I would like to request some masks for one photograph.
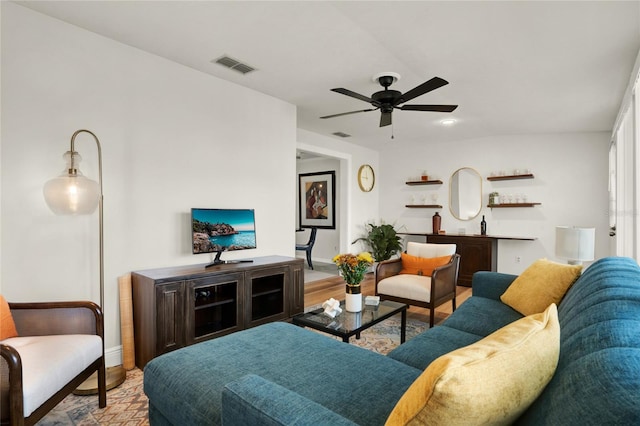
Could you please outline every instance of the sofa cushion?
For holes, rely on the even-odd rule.
[[[411,386],[398,402],[387,421],[387,425],[455,425],[468,424],[472,415],[474,424],[510,424],[537,398],[553,375],[558,361],[560,334],[556,304],[551,304],[545,312],[526,317],[508,325],[474,344],[454,351],[439,358],[430,365]]]
[[[631,425],[640,423],[640,268],[635,260],[629,258],[609,257],[594,262],[573,285],[558,308],[558,315],[562,330],[560,358],[556,373],[544,392],[519,420],[519,424],[536,425],[553,423],[558,425],[583,424],[603,425],[608,424]]]
[[[46,336],[29,336],[6,339],[3,343],[13,347],[19,354],[22,362],[23,373],[24,416],[28,417],[37,408],[95,361],[102,356],[102,339],[95,335],[48,335]]]
[[[548,305],[552,303],[559,304],[567,291],[580,275],[582,269],[582,265],[575,265],[561,264],[544,259],[540,259],[532,264],[519,276],[512,283],[501,297],[501,301],[524,315],[529,315],[544,311]]]
[[[146,365],[144,373],[144,390],[154,408],[154,414],[150,409],[151,423],[156,419],[155,411],[159,411],[157,419],[175,424],[204,425],[221,424],[221,396],[225,386],[249,374],[254,374],[302,396],[356,423],[370,425],[383,424],[397,401],[416,378],[420,375],[421,371],[380,354],[283,322],[273,322],[183,348],[157,357]]]
[[[480,340],[483,336],[476,335],[442,325],[430,329],[413,337],[407,342],[397,347],[387,354],[387,356],[423,371],[436,359],[441,356],[459,348],[472,344]]]
[[[403,252],[401,255],[402,268],[399,274],[410,274],[422,276],[432,276],[434,270],[438,267],[443,266],[450,262],[451,258],[450,255],[429,258],[425,258],[411,255]]]
[[[0,294],[0,340],[18,336],[18,335],[12,315],[7,300]]]
[[[460,305],[453,314],[444,321],[442,325],[482,337],[485,337],[506,325],[523,317],[523,315],[506,305],[496,300],[473,296]]]
[[[226,426],[272,425],[320,425],[343,426],[356,426],[357,424],[318,404],[292,391],[256,375],[250,374],[226,385],[222,394],[222,423]]]

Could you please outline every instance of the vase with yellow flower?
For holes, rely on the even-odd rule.
[[[362,309],[362,304],[361,283],[366,272],[373,263],[373,259],[370,253],[366,252],[362,252],[356,255],[349,253],[336,255],[333,259],[346,283],[345,305],[345,309],[350,312],[360,312]]]

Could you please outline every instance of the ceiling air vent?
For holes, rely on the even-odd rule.
[[[333,135],[344,138],[350,137],[352,136],[343,132],[334,132]]]
[[[243,74],[246,74],[255,70],[255,68],[227,56],[223,56],[210,62],[219,64]]]

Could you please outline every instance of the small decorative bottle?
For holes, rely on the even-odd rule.
[[[483,214],[481,224],[481,235],[486,235],[487,231],[487,225],[485,220],[485,216]]]
[[[435,212],[435,213],[432,218],[433,235],[434,234],[439,234],[441,223],[441,217],[438,212]]]

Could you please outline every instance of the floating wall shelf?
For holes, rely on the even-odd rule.
[[[487,180],[492,181],[510,180],[527,179],[533,179],[535,175],[531,174],[522,174],[518,175],[514,175],[498,176],[493,176],[487,177]]]
[[[406,185],[429,185],[440,184],[444,183],[440,180],[429,180],[425,181],[408,181],[407,180]]]
[[[487,205],[487,207],[492,208],[507,208],[526,207],[533,207],[537,205],[541,205],[541,203],[508,203],[506,204],[491,204]]]
[[[434,205],[436,204],[428,205],[422,204],[420,205],[405,205],[405,207],[410,208],[442,208],[442,205]]]

